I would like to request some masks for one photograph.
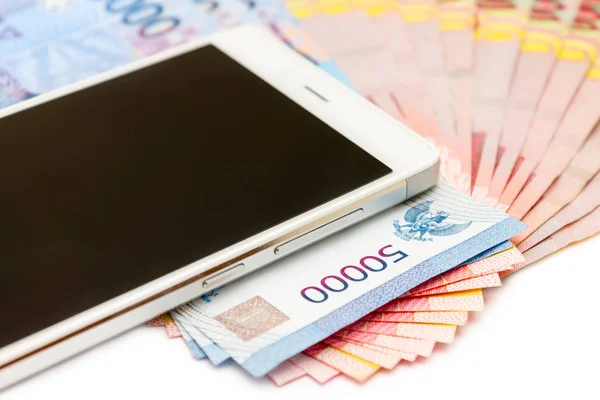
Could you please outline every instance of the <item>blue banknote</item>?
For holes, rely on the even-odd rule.
[[[5,107],[36,95],[50,91],[148,56],[198,37],[208,35],[239,24],[255,24],[267,26],[286,43],[339,79],[347,83],[339,70],[323,51],[316,46],[283,4],[275,0],[0,0],[0,107]]]
[[[213,365],[218,366],[230,358],[229,354],[225,352],[216,344],[212,341],[203,333],[185,319],[179,311],[176,310],[170,313],[173,319],[181,333],[184,340],[194,355],[199,352],[209,359],[209,360]],[[195,357],[198,358],[205,358],[203,357]]]
[[[230,358],[228,354],[225,352],[214,342],[186,320],[185,317],[176,310],[170,313],[180,331],[184,340],[192,353],[195,355],[199,350],[204,356],[195,358],[203,358],[208,355],[209,359],[214,365],[218,365]],[[484,259],[493,255],[514,247],[510,241],[505,241],[492,247],[464,262],[463,264],[469,264]],[[179,308],[189,312],[193,312],[188,306],[184,305]],[[202,296],[209,299],[215,291]],[[191,332],[194,332],[194,337],[199,338],[196,342],[187,329]]]
[[[474,201],[463,193],[440,184],[435,188],[309,248],[216,290],[208,299],[204,296],[178,308],[181,315],[251,374],[255,376],[263,376],[283,361],[334,333],[416,286],[497,246],[493,251],[508,245],[505,241],[524,229],[524,224],[500,212]]]
[[[207,357],[207,355],[187,331],[180,322],[174,319],[174,322],[181,334],[183,339],[186,343],[191,352],[195,359],[203,359]]]

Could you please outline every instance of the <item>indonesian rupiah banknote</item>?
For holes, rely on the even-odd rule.
[[[580,1],[576,0],[556,1],[558,2],[535,1],[533,5],[531,15],[525,26],[519,55],[507,100],[502,132],[498,146],[494,171],[487,196],[495,201],[499,199],[519,157],[524,144],[536,110],[561,51],[564,41],[579,9]]]
[[[600,43],[600,20],[598,11],[588,12],[588,2],[583,1],[578,15],[561,51],[562,56],[555,67],[553,74],[571,71],[566,75],[552,76],[545,91],[559,89],[550,86],[554,84],[561,86],[563,90],[550,92],[555,102],[561,102],[560,108],[539,110],[543,103],[543,97],[537,112],[544,111],[547,125],[532,125],[532,130],[543,127],[541,132],[530,132],[529,137],[530,145],[526,144],[522,154],[524,158],[502,194],[500,202],[509,206],[508,212],[517,218],[521,218],[531,209],[553,182],[557,178],[565,171],[597,123],[600,117],[600,110],[597,103],[591,99],[597,97],[600,86],[600,65],[596,56]],[[534,147],[538,147],[536,151],[531,151]]]
[[[509,1],[491,2],[477,1],[478,25],[475,36],[472,94],[472,194],[476,198],[494,205],[493,199],[489,199],[488,192],[494,169],[504,118],[505,106],[509,95],[512,79],[519,55],[522,35],[534,0]]]
[[[0,107],[16,103],[32,96],[65,86],[202,36],[243,23],[267,26],[284,41],[339,79],[346,80],[325,52],[316,45],[301,29],[297,21],[283,4],[277,1],[213,0],[200,1],[184,0],[145,0],[125,2],[114,0],[93,1],[89,0],[70,0],[58,9],[51,6],[50,1],[34,0],[12,0],[0,10]]]
[[[519,250],[524,252],[531,248],[554,233],[584,217],[595,209],[600,206],[600,173],[597,173],[594,177],[578,195],[576,198],[550,218],[541,226],[518,245]]]
[[[209,300],[200,298],[177,309],[180,314],[212,340],[253,376],[262,376],[285,360],[341,329],[421,283],[460,264],[464,261],[510,237],[522,229],[521,223],[472,200],[449,187],[440,186],[402,205],[322,242],[299,254],[288,258],[220,289]],[[431,218],[447,230],[440,236],[427,228],[416,229],[413,223],[418,218]],[[293,287],[282,283],[272,284],[284,275]]]

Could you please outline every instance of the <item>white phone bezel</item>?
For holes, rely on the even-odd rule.
[[[390,188],[405,187],[404,196],[408,197],[430,186],[431,182],[415,182],[412,188],[409,179],[427,171],[434,171],[439,161],[435,148],[409,129],[405,127],[341,83],[333,79],[329,75],[298,55],[265,30],[253,27],[241,27],[189,43],[117,69],[32,99],[0,111],[0,119],[80,90],[205,46],[212,44],[358,145],[390,167],[394,172],[378,180],[308,212],[196,262],[46,329],[0,349],[0,374],[3,366],[23,357],[30,353],[108,318],[172,288],[176,287],[213,268],[250,253],[255,249],[266,249],[278,239],[321,220],[362,200],[388,193]],[[366,218],[375,211],[365,213]]]

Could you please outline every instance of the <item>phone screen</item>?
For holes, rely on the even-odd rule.
[[[392,172],[389,168],[212,45],[208,46],[70,95],[0,119],[0,239],[3,247],[0,253],[0,314],[11,319],[11,329],[0,329],[0,348],[127,292],[345,194]]]

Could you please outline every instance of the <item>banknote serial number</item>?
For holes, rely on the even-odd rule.
[[[312,303],[322,303],[328,300],[331,294],[342,292],[349,288],[351,284],[364,281],[369,278],[369,274],[377,273],[385,270],[388,266],[388,262],[396,263],[409,256],[400,250],[395,251],[392,245],[386,245],[377,252],[378,256],[369,255],[361,258],[358,265],[347,265],[340,269],[339,275],[329,275],[320,280],[320,286],[310,286],[306,287],[300,291],[301,296],[308,301]]]
[[[105,2],[105,9],[108,13],[122,15],[121,22],[126,25],[139,28],[139,36],[146,38],[158,37],[166,34],[177,28],[181,22],[178,18],[164,15],[164,7],[160,4],[145,0],[100,0]]]

